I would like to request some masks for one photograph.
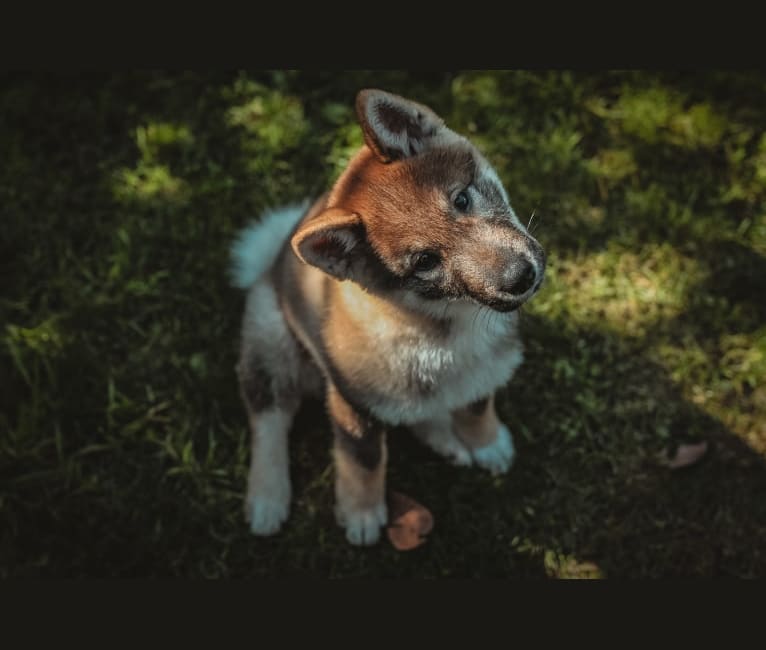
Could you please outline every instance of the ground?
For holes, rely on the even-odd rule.
[[[125,73],[114,75],[6,75],[0,83],[0,215],[0,576],[377,577],[581,577],[766,576],[766,76],[761,73],[495,72],[432,73],[378,72]],[[319,194],[335,178],[362,139],[351,110],[356,90],[372,85],[430,104],[456,130],[470,136],[494,163],[516,210],[548,252],[547,283],[521,315],[527,362],[498,397],[498,409],[516,436],[517,462],[505,477],[450,466],[405,434],[390,436],[389,484],[430,506],[437,522],[426,546],[401,554],[384,541],[374,548],[351,548],[334,522],[329,428],[320,403],[305,405],[290,438],[294,495],[290,519],[281,534],[265,540],[249,535],[242,508],[248,457],[246,421],[234,374],[244,294],[229,285],[227,250],[237,231],[269,207]],[[681,445],[705,440],[710,448],[700,463],[671,470],[662,459]]]

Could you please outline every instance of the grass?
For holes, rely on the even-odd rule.
[[[371,577],[766,577],[766,76],[758,73],[533,72],[343,73],[278,72],[200,74],[151,72],[82,76],[11,75],[0,81],[0,214],[0,576]],[[382,87],[429,104],[455,129],[473,138],[494,162],[521,217],[535,213],[536,235],[550,255],[547,285],[522,314],[528,360],[497,401],[515,436],[519,459],[503,478],[450,466],[407,436],[390,436],[389,484],[430,506],[437,525],[424,548],[399,554],[386,542],[368,550],[350,547],[333,520],[329,430],[320,404],[306,404],[290,438],[294,497],[290,521],[277,537],[262,540],[249,535],[241,514],[248,455],[246,421],[234,374],[243,295],[227,285],[227,249],[237,230],[268,207],[318,194],[332,182],[362,139],[351,113],[355,92],[365,86]],[[710,443],[708,456],[692,467],[672,472],[660,462],[661,453],[700,439]]]

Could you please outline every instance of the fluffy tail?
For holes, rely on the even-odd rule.
[[[286,206],[266,212],[259,222],[253,223],[241,232],[231,247],[231,262],[230,275],[233,286],[243,289],[247,289],[272,267],[285,243],[295,227],[305,213],[309,203],[305,200],[303,203]]]

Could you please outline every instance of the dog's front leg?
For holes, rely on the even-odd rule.
[[[381,527],[386,523],[387,515],[385,500],[385,468],[387,457],[384,425],[376,418],[349,404],[332,383],[328,382],[328,407],[334,434],[335,485],[336,497],[336,516],[339,524],[345,528],[348,541],[356,545],[370,545],[378,541]]]
[[[452,413],[453,432],[468,448],[476,464],[488,470],[494,474],[506,473],[514,460],[515,452],[511,435],[506,425],[499,420],[494,406],[494,396],[490,396],[474,402],[463,408],[457,410]]]

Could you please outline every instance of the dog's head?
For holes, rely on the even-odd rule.
[[[301,259],[338,278],[355,281],[372,291],[402,292],[412,302],[427,304],[437,300],[469,299],[499,311],[513,311],[534,295],[542,282],[546,260],[542,247],[527,231],[510,206],[505,189],[491,165],[469,141],[449,129],[430,108],[380,90],[363,90],[357,95],[356,108],[366,144],[340,176],[328,198],[327,208],[302,224],[291,239],[293,250]]]

